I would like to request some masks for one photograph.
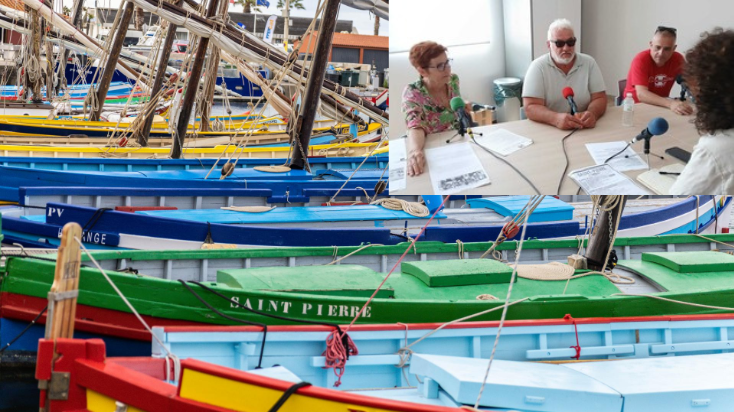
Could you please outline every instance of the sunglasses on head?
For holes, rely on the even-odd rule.
[[[557,46],[555,47],[561,48],[567,45],[570,47],[574,47],[576,43],[577,39],[574,37],[571,38],[566,40],[551,40],[549,41]]]
[[[656,30],[656,33],[664,32],[668,32],[673,34],[676,35],[677,33],[677,29],[675,28],[663,26],[658,26]]]

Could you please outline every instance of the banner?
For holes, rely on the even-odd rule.
[[[275,26],[277,17],[276,15],[272,15],[268,20],[265,27],[263,39],[265,42],[270,43],[272,44],[274,29],[275,31]]]

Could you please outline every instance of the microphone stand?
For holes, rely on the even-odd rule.
[[[453,136],[449,139],[446,140],[447,145],[449,143],[458,136],[460,135],[465,138],[465,135],[469,135],[470,138],[473,142],[474,140],[475,135],[482,136],[483,136],[483,133],[477,133],[475,134],[471,129],[461,130],[464,128],[461,128],[458,133]]]
[[[662,160],[664,160],[664,157],[660,155],[655,153],[651,153],[650,146],[650,143],[651,137],[647,137],[645,138],[644,139],[644,153],[646,156],[646,158],[648,166],[648,170],[650,170],[650,163],[649,159],[650,155],[651,154],[656,157],[658,157]]]

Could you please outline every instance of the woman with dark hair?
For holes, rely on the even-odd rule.
[[[690,160],[672,188],[670,194],[690,195],[705,194],[717,195],[734,194],[734,77],[731,72],[734,65],[734,31],[717,28],[711,33],[704,33],[703,38],[695,47],[686,54],[687,65],[683,73],[695,100],[697,112],[694,122],[699,133],[703,134],[695,148]]]
[[[444,131],[455,128],[454,124],[456,117],[450,106],[451,99],[460,95],[458,77],[450,71],[452,59],[447,58],[446,47],[431,41],[427,41],[416,44],[412,47],[409,54],[410,63],[415,67],[420,76],[419,80],[405,87],[402,98],[402,109],[405,115],[408,132],[408,140],[407,144],[408,154],[408,175],[415,176],[423,173],[425,166],[424,146],[427,135]]]

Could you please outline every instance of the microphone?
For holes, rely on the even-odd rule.
[[[681,87],[680,97],[679,100],[682,101],[686,101],[686,96],[690,96],[691,100],[695,102],[693,98],[690,93],[687,83],[681,74],[680,74],[676,76],[676,83],[678,83]]]
[[[572,88],[570,87],[565,87],[563,90],[563,96],[568,102],[570,106],[571,111],[571,115],[575,115],[578,111],[576,104],[573,98],[574,96],[574,92]]]
[[[471,128],[473,124],[472,123],[471,119],[465,110],[465,103],[462,98],[457,96],[451,99],[450,104],[451,109],[455,112],[458,117],[459,123],[459,134],[463,137],[466,133],[467,129]]]
[[[653,136],[661,135],[667,132],[669,127],[668,122],[664,118],[658,117],[653,119],[648,123],[648,127],[642,131],[630,141],[630,144],[633,144],[638,141],[644,139],[649,140]]]

